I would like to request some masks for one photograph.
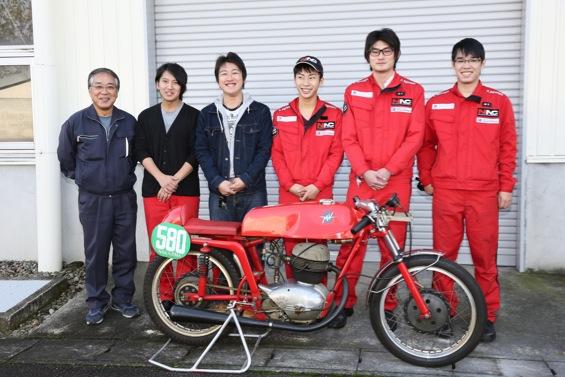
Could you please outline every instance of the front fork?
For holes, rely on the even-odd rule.
[[[430,311],[427,305],[421,296],[420,291],[413,277],[405,264],[401,250],[393,234],[387,230],[386,230],[383,237],[387,245],[393,256],[394,263],[396,263],[400,272],[404,279],[410,292],[416,303],[420,312],[419,318],[423,319],[430,319],[432,316]]]
[[[401,260],[398,264],[398,268],[404,279],[410,292],[416,303],[420,311],[419,317],[422,319],[430,319],[432,316],[430,311],[423,299],[417,286],[405,263]]]

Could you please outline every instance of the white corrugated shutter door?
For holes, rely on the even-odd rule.
[[[292,67],[298,58],[308,54],[318,57],[324,65],[325,84],[320,91],[320,97],[341,108],[345,86],[371,73],[363,57],[364,41],[368,32],[385,26],[394,29],[402,41],[402,54],[397,67],[398,72],[424,86],[427,98],[453,85],[455,78],[450,65],[451,47],[464,37],[475,37],[484,44],[487,52],[487,64],[482,76],[483,83],[506,93],[513,102],[520,130],[521,120],[521,87],[522,1],[518,0],[402,1],[359,0],[354,2],[331,1],[237,1],[225,0],[191,1],[155,0],[156,63],[177,62],[187,69],[189,81],[184,101],[200,109],[211,102],[220,93],[213,74],[215,59],[231,50],[242,56],[248,71],[246,89],[255,99],[268,105],[272,111],[288,103],[297,94],[293,85]],[[520,192],[516,189],[512,209],[501,214],[499,265],[516,265],[518,220],[517,204]],[[411,208],[415,218],[412,248],[432,248],[431,199],[415,189]],[[349,167],[346,160],[337,174],[335,188],[336,200],[345,200]],[[269,201],[276,204],[278,183],[270,163],[268,173]],[[201,216],[208,217],[206,180],[201,173],[202,191]],[[460,262],[471,263],[467,241],[462,246]],[[379,253],[372,247],[366,259],[379,260]]]

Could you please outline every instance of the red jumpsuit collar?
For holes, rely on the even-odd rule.
[[[465,98],[465,100],[470,100],[475,102],[480,103],[482,97],[483,89],[484,88],[481,81],[479,80],[478,84],[473,93],[473,94],[468,97],[465,97],[459,92],[458,87],[456,82],[453,87],[450,90],[454,95],[458,97]]]

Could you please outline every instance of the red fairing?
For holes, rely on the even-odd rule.
[[[342,203],[330,204],[320,204],[316,202],[308,202],[259,207],[252,210],[245,216],[242,225],[242,236],[253,236],[319,239],[353,239],[351,230],[360,219],[362,215],[357,213],[349,206]]]
[[[182,214],[184,206],[178,206],[169,210],[169,211],[162,221],[164,223],[170,223],[178,225],[182,225],[183,224],[182,220],[183,214]]]

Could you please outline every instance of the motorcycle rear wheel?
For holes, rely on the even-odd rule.
[[[427,367],[440,367],[453,364],[470,354],[480,342],[486,321],[487,315],[486,303],[482,292],[474,277],[461,266],[452,261],[432,255],[422,255],[405,259],[405,262],[433,316],[430,320],[419,318],[419,311],[397,266],[393,266],[382,275],[371,290],[369,314],[372,326],[381,343],[395,356],[411,364]],[[388,307],[388,318],[385,311]],[[441,284],[438,279],[443,279]]]
[[[166,307],[167,304],[184,305],[213,311],[229,313],[228,307],[231,301],[213,301],[187,302],[182,293],[194,293],[198,291],[199,279],[197,257],[202,254],[198,251],[192,250],[182,260],[175,260],[157,256],[152,260],[147,269],[143,285],[145,306],[150,317],[159,330],[176,342],[197,346],[205,345],[209,343],[220,329],[221,325],[185,322],[180,322],[172,320]],[[209,254],[207,286],[207,294],[235,294],[239,283],[238,271],[231,260],[222,253],[213,249]],[[224,330],[223,335],[227,335],[231,330],[230,326]]]

